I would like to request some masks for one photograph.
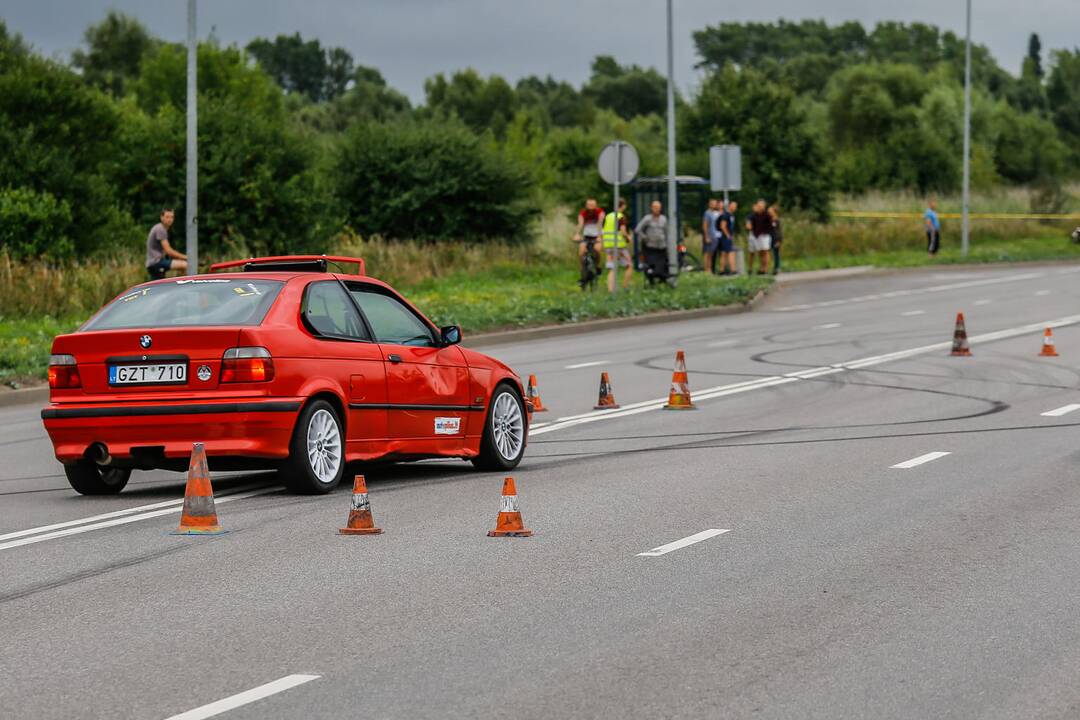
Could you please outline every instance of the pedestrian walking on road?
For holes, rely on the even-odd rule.
[[[720,202],[715,198],[710,198],[705,212],[703,216],[702,230],[703,236],[703,269],[716,275],[716,255],[718,251],[719,239],[718,220],[721,212],[719,208]]]
[[[937,212],[937,202],[936,197],[931,197],[928,201],[928,206],[924,214],[924,222],[927,239],[927,243],[928,255],[932,258],[937,254],[940,246],[940,238],[941,228],[940,219]]]
[[[783,229],[777,205],[771,205],[768,209],[768,213],[772,221],[771,233],[772,245],[771,249],[773,262],[772,275],[778,274],[781,268],[781,249],[783,242]]]
[[[625,269],[622,284],[622,289],[627,289],[631,280],[633,270],[631,252],[629,247],[631,238],[628,227],[628,221],[625,214],[626,200],[620,197],[617,213],[610,213],[606,215],[603,224],[603,244],[608,272],[607,283],[608,291],[613,293],[615,283],[616,263]],[[618,230],[614,229],[617,221]]]
[[[174,249],[169,242],[169,230],[173,224],[175,216],[173,208],[163,208],[160,214],[160,221],[152,227],[148,235],[147,242],[146,269],[151,280],[164,278],[169,270],[175,270],[181,273],[185,272],[188,268],[186,255]]]
[[[771,245],[771,233],[772,221],[766,210],[766,204],[764,199],[758,199],[754,204],[752,214],[747,218],[746,226],[749,232],[748,247],[749,254],[748,261],[748,274],[753,274],[754,257],[757,257],[759,264],[759,274],[765,274],[768,270],[768,258]]]

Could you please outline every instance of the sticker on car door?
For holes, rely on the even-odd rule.
[[[436,417],[434,420],[434,433],[437,435],[454,435],[458,434],[460,430],[461,418],[457,417]]]

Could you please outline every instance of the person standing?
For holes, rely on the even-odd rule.
[[[174,249],[169,242],[169,230],[173,224],[175,216],[173,208],[163,208],[160,214],[160,221],[151,228],[147,238],[146,269],[151,280],[164,278],[169,270],[176,270],[182,273],[186,271],[188,267],[186,255]]]
[[[928,254],[932,259],[937,253],[940,246],[940,234],[941,230],[940,219],[937,212],[937,202],[936,197],[931,197],[928,201],[928,206],[924,214],[924,222],[927,239],[927,244]]]
[[[771,229],[771,248],[773,263],[772,275],[778,274],[781,268],[781,249],[783,242],[783,230],[781,220],[779,216],[778,208],[775,204],[768,207],[768,214],[772,222]]]
[[[626,203],[625,199],[620,198],[617,212],[607,214],[603,222],[603,245],[606,257],[606,266],[608,270],[607,285],[609,293],[614,291],[616,268],[616,264],[625,268],[622,283],[623,290],[628,289],[631,279],[633,270],[629,245],[630,235],[628,228],[628,221],[625,215]],[[618,223],[618,230],[614,229]]]
[[[719,231],[717,227],[717,223],[720,213],[718,199],[710,198],[705,212],[703,216],[702,230],[703,236],[703,269],[716,275],[716,254],[718,249]]]
[[[643,217],[636,227],[634,232],[640,240],[640,245],[644,259],[647,273],[651,282],[658,278],[667,278],[668,274],[667,255],[667,219],[662,213],[662,203],[658,200],[653,200],[650,206],[650,214]]]
[[[759,274],[765,274],[768,270],[768,258],[771,245],[771,219],[766,211],[766,204],[764,199],[758,199],[754,204],[752,214],[747,218],[746,226],[749,232],[748,249],[750,254],[748,260],[748,274],[753,274],[753,261],[756,254],[759,264]]]
[[[737,202],[731,200],[717,217],[718,240],[721,269],[721,275],[727,276],[736,275],[735,242],[737,227],[735,216],[738,206]]]

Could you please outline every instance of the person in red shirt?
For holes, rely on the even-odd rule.
[[[595,198],[588,198],[583,209],[579,212],[577,228],[574,239],[578,244],[578,250],[579,258],[584,256],[587,249],[595,254],[597,266],[600,264],[599,241],[605,215],[603,208],[599,207]]]

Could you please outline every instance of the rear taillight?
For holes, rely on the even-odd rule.
[[[81,381],[78,371],[75,358],[71,355],[65,354],[52,354],[49,360],[48,375],[49,387],[54,389],[77,388],[81,387]]]
[[[263,347],[238,347],[227,349],[223,356],[220,378],[221,383],[263,382],[272,380],[274,376],[274,368],[272,358],[269,351]]]

